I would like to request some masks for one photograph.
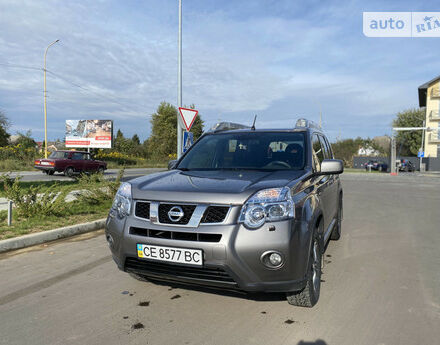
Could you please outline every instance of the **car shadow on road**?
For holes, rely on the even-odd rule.
[[[178,282],[163,281],[151,279],[149,281],[157,285],[167,286],[170,289],[182,289],[194,291],[205,293],[214,294],[235,298],[252,300],[260,302],[264,302],[285,301],[286,298],[284,293],[261,293],[257,292],[253,293],[237,290],[231,289],[222,289],[214,287],[208,287],[196,285],[180,283]]]
[[[298,342],[298,344],[296,345],[326,345],[328,344],[324,341],[320,339],[317,339],[319,340],[308,342],[310,341],[302,341]]]

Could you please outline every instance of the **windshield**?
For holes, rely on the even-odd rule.
[[[177,169],[186,170],[220,170],[225,169],[238,170],[242,169],[249,170],[300,170],[304,168],[305,163],[304,134],[300,132],[247,132],[245,133],[227,133],[206,135],[186,154],[177,167]]]
[[[56,151],[55,151],[51,153],[49,157],[50,158],[60,159],[67,158],[69,154],[68,152]]]

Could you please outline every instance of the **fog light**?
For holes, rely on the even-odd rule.
[[[276,253],[271,253],[269,257],[269,261],[272,266],[278,266],[282,264],[282,258],[280,254]]]
[[[267,251],[262,254],[260,260],[261,258],[261,262],[268,268],[271,269],[277,269],[281,268],[284,264],[284,259],[283,255],[279,252],[274,251],[270,250],[272,251]]]

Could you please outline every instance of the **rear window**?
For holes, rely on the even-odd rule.
[[[67,159],[69,155],[69,152],[67,152],[55,151],[50,154],[49,158],[58,159]]]

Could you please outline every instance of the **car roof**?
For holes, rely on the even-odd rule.
[[[314,128],[302,127],[294,127],[292,128],[275,128],[253,129],[248,128],[244,129],[236,129],[224,130],[208,132],[204,133],[206,134],[212,134],[217,135],[215,134],[232,133],[253,133],[274,132],[290,132],[294,133],[301,132],[307,132],[311,134],[316,133],[320,133],[318,134],[326,135],[321,131],[319,130]]]

